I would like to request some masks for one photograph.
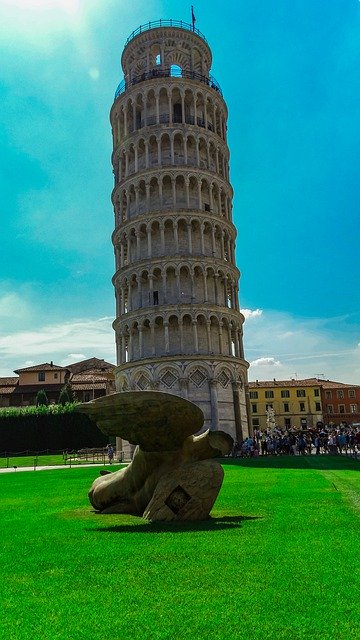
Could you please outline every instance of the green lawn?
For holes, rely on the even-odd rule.
[[[225,461],[225,480],[210,521],[196,524],[152,525],[132,516],[95,515],[87,501],[87,489],[100,470],[91,468],[1,474],[2,499],[0,503],[1,552],[1,637],[19,640],[136,640],[169,639],[320,640],[357,640],[360,636],[359,589],[360,546],[359,541],[360,483],[359,462],[343,457],[302,457]]]
[[[97,455],[93,456],[90,453],[87,458],[78,459],[75,452],[74,454],[69,454],[65,460],[62,454],[37,455],[36,454],[25,456],[16,456],[0,457],[0,469],[5,468],[9,468],[11,469],[23,467],[55,466],[59,465],[74,466],[84,464],[88,465],[93,463],[100,464],[102,463],[102,457]],[[107,465],[107,457],[105,454],[104,459]]]

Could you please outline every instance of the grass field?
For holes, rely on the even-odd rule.
[[[93,463],[96,464],[101,464],[103,459],[107,465],[107,456],[96,455],[92,456],[90,453],[88,457],[78,458],[76,453],[68,454],[65,460],[63,454],[35,455],[37,454],[22,456],[7,456],[0,457],[0,469],[4,469],[7,468],[12,469],[24,467],[55,466],[61,465],[72,466],[80,465],[84,464],[88,465]]]
[[[91,468],[1,474],[2,499],[0,504],[1,556],[1,637],[15,640],[119,640],[192,639],[357,640],[360,636],[359,589],[360,547],[359,543],[360,487],[359,462],[343,457],[313,456],[270,458],[224,462],[225,481],[209,521],[196,524],[152,525],[132,516],[95,515],[87,501],[87,491],[99,469]]]

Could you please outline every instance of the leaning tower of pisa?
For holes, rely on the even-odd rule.
[[[114,243],[116,268],[113,280],[116,298],[116,318],[113,326],[116,333],[117,356],[116,383],[117,391],[155,389],[183,396],[200,406],[205,416],[205,428],[225,430],[239,441],[248,435],[245,389],[248,365],[243,354],[243,316],[239,310],[238,291],[239,272],[235,263],[236,230],[232,221],[232,189],[229,179],[229,150],[227,144],[227,109],[219,84],[210,74],[212,55],[205,37],[190,25],[172,20],[149,23],[132,32],[125,45],[121,60],[124,78],[117,90],[110,115],[113,137],[112,161],[115,183],[112,195],[115,218]]]

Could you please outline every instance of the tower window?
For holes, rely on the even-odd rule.
[[[159,303],[159,298],[158,291],[153,291],[153,303],[154,305],[158,305]]]
[[[160,53],[156,55],[155,62],[156,65],[160,65],[161,63],[161,58]]]
[[[170,66],[170,76],[175,77],[181,77],[182,75],[182,70],[180,66],[175,64]]]

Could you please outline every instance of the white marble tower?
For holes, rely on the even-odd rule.
[[[116,268],[113,280],[116,297],[116,318],[113,326],[116,333],[117,355],[116,384],[118,392],[133,389],[157,389],[186,397],[200,406],[205,414],[205,428],[226,430],[238,441],[249,435],[245,394],[248,364],[243,357],[243,316],[240,312],[238,297],[239,272],[235,263],[235,246],[236,230],[232,221],[232,189],[229,179],[229,150],[227,144],[227,109],[219,84],[210,74],[212,55],[205,37],[186,23],[174,21],[160,21],[143,25],[128,37],[121,59],[124,80],[117,89],[110,116],[113,135],[112,160],[115,182],[112,198],[115,215],[114,243]]]

